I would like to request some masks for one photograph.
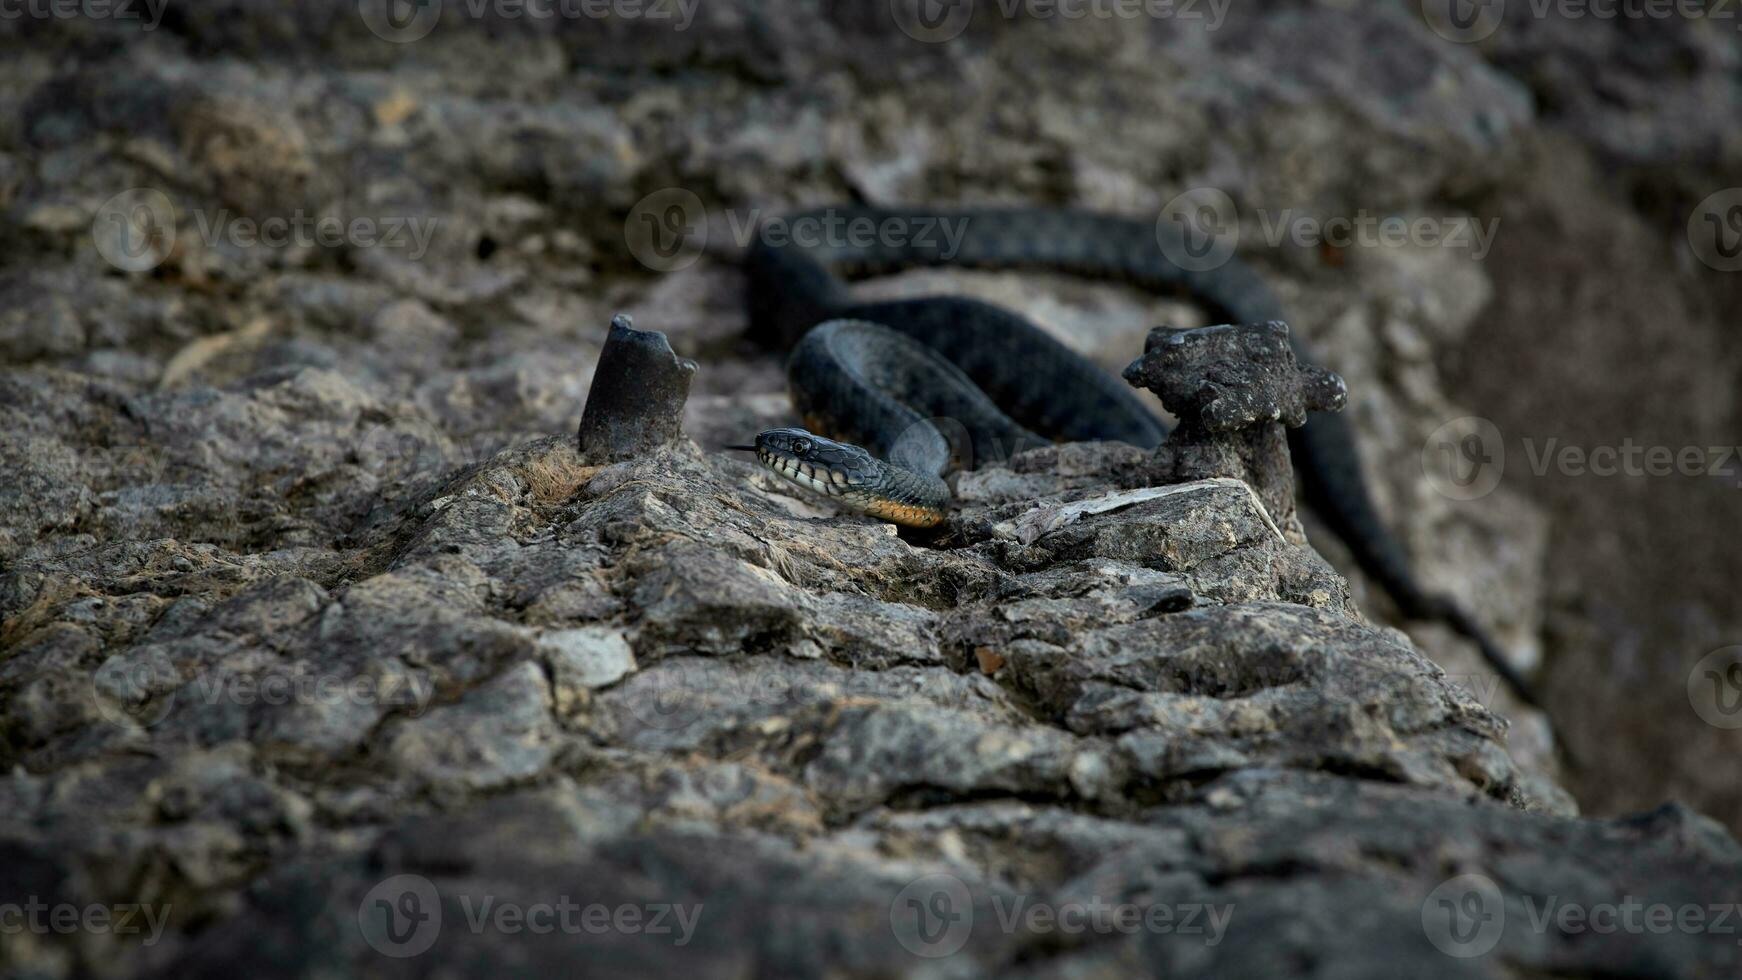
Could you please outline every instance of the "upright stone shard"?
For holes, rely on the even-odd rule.
[[[599,360],[578,431],[579,450],[583,458],[594,463],[618,462],[642,455],[682,439],[681,421],[696,363],[676,356],[663,332],[636,330],[628,314],[619,314],[612,318],[609,334]]]

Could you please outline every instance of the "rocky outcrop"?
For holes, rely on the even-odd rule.
[[[115,542],[26,561],[12,574],[4,716],[15,773],[0,785],[0,833],[14,884],[49,905],[132,902],[160,911],[162,937],[79,932],[15,945],[10,966],[219,975],[264,954],[286,975],[589,963],[606,971],[972,973],[1011,969],[1292,971],[1305,958],[1339,975],[1384,967],[1431,975],[1501,975],[1514,965],[1576,972],[1627,961],[1679,974],[1728,965],[1735,947],[1717,937],[1598,937],[1536,920],[1544,906],[1714,904],[1742,867],[1742,851],[1719,827],[1680,808],[1615,824],[1574,819],[1566,796],[1512,764],[1500,720],[1397,633],[1360,622],[1341,579],[1310,550],[1286,542],[1245,484],[1229,480],[1123,489],[1141,454],[1113,444],[1042,449],[961,479],[965,530],[950,548],[916,546],[866,518],[813,516],[787,483],[688,443],[609,466],[584,464],[567,437],[548,437],[403,493],[342,549],[280,549],[247,557],[164,538]],[[1499,936],[1439,924],[1434,900],[1449,894],[1506,923]],[[221,417],[245,415],[258,396],[220,392]],[[1107,918],[1106,928],[1068,931],[1059,915]],[[374,494],[360,469],[348,489]]]
[[[1510,66],[1556,37],[1514,31],[1487,61],[1389,8],[1228,9],[1214,32],[1178,22],[979,17],[947,44],[915,39],[878,4],[699,4],[683,27],[649,17],[474,19],[460,3],[414,43],[394,44],[349,1],[169,5],[151,32],[119,20],[0,21],[0,262],[0,969],[25,976],[232,975],[239,960],[282,975],[550,971],[581,961],[597,973],[1022,975],[1222,972],[1287,976],[1728,975],[1737,971],[1733,903],[1742,854],[1723,828],[1679,805],[1623,819],[1581,819],[1530,748],[1534,727],[1478,669],[1458,669],[1459,643],[1427,630],[1420,647],[1357,610],[1384,609],[1281,531],[1246,485],[1221,479],[1149,487],[1142,453],[1109,444],[1050,447],[957,479],[958,527],[929,541],[830,511],[714,448],[787,417],[777,356],[745,346],[734,233],[758,210],[836,199],[1027,201],[1153,213],[1174,192],[1209,183],[1272,209],[1416,211],[1501,195],[1560,76],[1523,80]],[[1478,329],[1491,272],[1442,249],[1253,248],[1296,311],[1292,324],[1350,384],[1350,414],[1418,565],[1520,641],[1538,625],[1546,519],[1513,490],[1461,510],[1423,485],[1420,440],[1458,410],[1440,388],[1435,352]],[[580,454],[576,431],[613,313],[625,308],[698,364],[680,438],[663,427],[634,451]],[[1117,369],[1153,323],[1201,323],[1189,307],[1055,277],[920,272],[868,287],[885,295],[946,288],[1025,309]],[[1722,66],[1669,47],[1694,93]],[[1581,97],[1562,109],[1594,133],[1615,109]],[[647,229],[685,232],[646,254]]]

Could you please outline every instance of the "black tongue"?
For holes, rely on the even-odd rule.
[[[721,448],[732,450],[749,451],[754,452],[758,450],[758,447],[751,445],[727,445]]]

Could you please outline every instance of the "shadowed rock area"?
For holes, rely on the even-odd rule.
[[[915,41],[877,4],[701,4],[685,26],[648,17],[472,19],[458,3],[418,42],[383,41],[348,2],[172,4],[154,31],[112,20],[0,21],[0,639],[0,928],[0,972],[23,977],[388,974],[813,975],[1726,976],[1742,971],[1742,849],[1721,824],[1674,802],[1635,816],[1583,819],[1545,760],[1538,721],[1515,711],[1459,639],[1381,626],[1384,603],[1278,528],[1251,489],[1230,479],[1147,487],[1152,461],[1130,446],[1058,445],[956,477],[956,527],[928,541],[826,507],[716,447],[791,418],[777,355],[747,343],[734,227],[790,206],[842,199],[1066,204],[1147,215],[1184,189],[1213,184],[1272,210],[1517,216],[1518,241],[1607,241],[1696,182],[1661,155],[1722,141],[1726,85],[1734,47],[1683,31],[1633,52],[1599,101],[1565,81],[1583,40],[1526,23],[1483,48],[1446,44],[1400,6],[1234,5],[1221,25],[978,18],[951,43]],[[1498,271],[1442,249],[1265,248],[1252,214],[1244,254],[1274,277],[1298,333],[1344,378],[1379,496],[1430,584],[1456,591],[1519,651],[1554,653],[1549,679],[1597,686],[1618,654],[1604,646],[1672,604],[1582,610],[1555,597],[1636,569],[1577,561],[1582,545],[1513,482],[1469,507],[1432,493],[1418,459],[1425,436],[1462,409],[1438,373],[1448,349],[1459,373],[1500,372],[1487,301],[1515,321],[1552,318],[1523,300],[1536,250]],[[1059,276],[929,270],[865,285],[864,295],[972,294],[1024,311],[1117,371],[1155,323],[1202,324],[1189,305]],[[619,461],[579,454],[576,429],[595,379],[607,322],[622,309],[698,365],[682,424]],[[1560,689],[1583,715],[1604,808],[1665,799],[1647,740],[1720,737],[1691,715],[1679,666],[1663,684]],[[676,187],[702,202],[705,247],[646,255],[638,204]],[[1730,364],[1695,302],[1680,346],[1637,383],[1675,383],[1679,364]],[[1573,283],[1641,263],[1672,279],[1667,247],[1635,227],[1635,246],[1583,259]],[[1736,796],[1709,754],[1677,784],[1708,813]],[[1626,201],[1573,162],[1622,155],[1649,193]],[[1700,637],[1724,632],[1702,593],[1673,608]],[[1693,531],[1664,516],[1587,547]],[[1627,113],[1657,74],[1674,111]],[[240,229],[277,218],[308,233],[269,243]],[[55,910],[95,907],[122,922],[55,924]],[[1524,418],[1537,395],[1495,396]],[[1568,286],[1580,311],[1609,302]]]

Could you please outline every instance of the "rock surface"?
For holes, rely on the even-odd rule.
[[[1173,975],[1206,971],[1285,976],[1735,975],[1739,948],[1715,922],[1742,878],[1742,851],[1722,827],[1678,804],[1622,819],[1584,819],[1531,757],[1531,727],[1475,669],[1445,672],[1396,631],[1369,622],[1326,561],[1280,536],[1244,486],[1214,481],[1144,489],[1133,449],[1057,446],[958,479],[960,530],[929,544],[826,510],[713,448],[787,417],[777,357],[745,347],[734,234],[753,211],[844,198],[1070,203],[1140,214],[1193,185],[1322,214],[1504,208],[1519,157],[1544,152],[1540,113],[1637,162],[1720,133],[1721,114],[1614,129],[1617,107],[1520,65],[1577,65],[1575,40],[1527,24],[1484,48],[1450,45],[1392,7],[1228,7],[1226,24],[979,17],[957,41],[917,42],[878,4],[699,4],[683,26],[649,16],[475,19],[457,3],[415,44],[383,41],[351,2],[171,4],[154,31],[118,19],[0,20],[0,262],[0,915],[35,901],[48,924],[5,933],[0,969],[19,976],[234,975],[238,959],[287,976],[555,971],[580,961],[601,974]],[[1439,249],[1256,249],[1299,314],[1290,320],[1345,378],[1383,497],[1424,570],[1523,640],[1540,621],[1545,517],[1513,490],[1461,510],[1424,486],[1418,456],[1425,434],[1460,411],[1440,388],[1435,352],[1481,332],[1491,271]],[[700,363],[684,422],[694,441],[605,466],[577,454],[574,435],[610,316],[623,308]],[[873,289],[948,288],[1024,308],[1118,368],[1153,324],[1194,322],[1175,302],[1047,277],[914,272]],[[1638,49],[1617,84],[1632,92],[1668,63],[1689,100],[1717,98],[1733,48],[1686,40]],[[634,224],[673,186],[696,196],[709,243],[648,256]],[[1590,916],[1626,906],[1703,913],[1698,927],[1592,929]],[[53,909],[145,907],[126,924],[55,926]],[[1430,632],[1421,643],[1455,666],[1458,643]],[[308,234],[260,240],[271,217]],[[343,218],[336,244],[312,221]]]
[[[586,466],[567,437],[548,437],[422,486],[340,553],[290,549],[246,555],[155,538],[24,562],[11,587],[36,589],[13,621],[4,673],[13,775],[0,784],[0,836],[14,885],[50,904],[130,901],[165,910],[162,941],[98,934],[16,947],[8,967],[226,976],[241,959],[270,954],[282,975],[558,967],[580,956],[604,972],[884,973],[1289,971],[1305,959],[1336,976],[1404,969],[1426,975],[1503,975],[1502,963],[1578,973],[1624,961],[1670,974],[1735,968],[1735,946],[1717,936],[1634,937],[1635,943],[1531,924],[1543,904],[1714,905],[1742,872],[1742,849],[1713,823],[1676,807],[1630,822],[1579,821],[1564,793],[1512,764],[1502,721],[1394,632],[1361,623],[1341,579],[1311,550],[1287,543],[1237,480],[1118,490],[1140,454],[1114,444],[1044,448],[978,474],[960,522],[982,536],[949,549],[915,547],[868,519],[808,517],[782,484],[746,463],[682,446],[616,465]],[[1437,923],[1432,899],[1486,881],[1508,928],[1485,948]],[[1057,916],[1102,916],[1102,929],[1066,931]]]

